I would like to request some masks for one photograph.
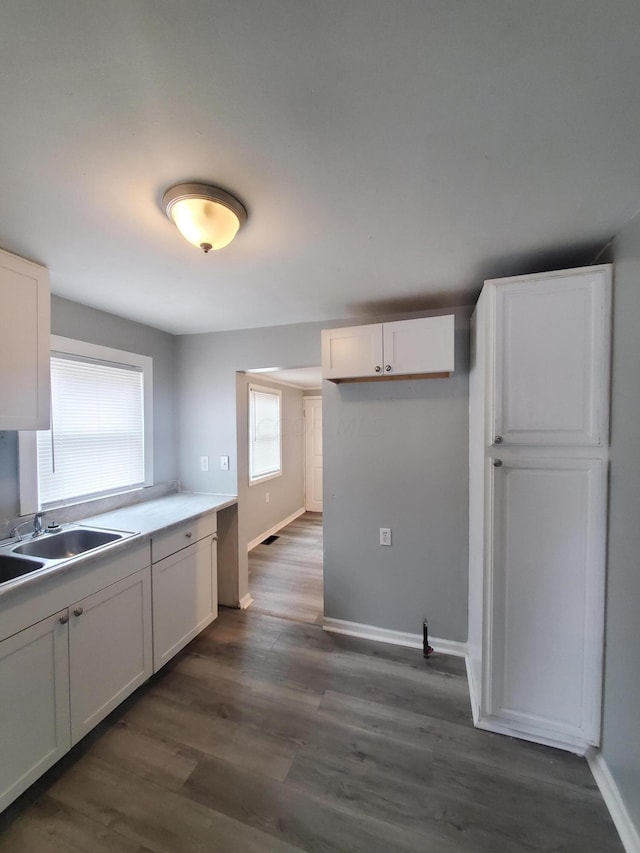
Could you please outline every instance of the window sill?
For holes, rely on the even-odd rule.
[[[249,487],[259,485],[270,480],[281,478],[284,472],[280,471],[272,474],[269,474],[262,477],[253,479],[249,479]]]

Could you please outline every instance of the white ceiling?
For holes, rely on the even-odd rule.
[[[54,293],[179,334],[414,310],[468,302],[485,278],[587,262],[640,206],[640,3],[633,0],[227,0],[4,0],[0,5],[0,246],[49,266]],[[215,182],[238,194],[249,210],[249,221],[230,248],[205,256],[185,242],[158,207],[164,188],[183,179]]]
[[[260,376],[268,380],[273,380],[306,390],[319,389],[322,385],[322,375],[321,366],[316,367],[298,368],[289,369],[267,368],[261,368],[254,370],[249,370],[246,372],[256,377],[255,382],[259,381]]]

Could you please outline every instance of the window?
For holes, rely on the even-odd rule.
[[[282,475],[281,458],[281,391],[269,388],[249,384],[249,480],[251,484]]]
[[[143,487],[152,483],[151,448],[151,358],[52,336],[51,373],[51,430],[34,433],[22,433],[20,439],[21,513]]]

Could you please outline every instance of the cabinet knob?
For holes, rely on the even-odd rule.
[[[189,531],[185,533],[185,537],[189,539],[192,538],[192,533],[193,532]]]
[[[494,444],[498,445],[503,443],[503,437],[501,436],[496,436],[494,439]]]
[[[380,365],[376,365],[375,368],[375,372],[377,373],[381,372],[381,367]]]
[[[388,364],[385,367],[385,371],[387,372],[391,372],[392,368],[392,366]]]
[[[81,616],[84,611],[83,612],[83,607],[76,607],[73,612],[76,617],[77,617]]]
[[[502,467],[503,463],[501,459],[494,459],[493,462],[494,467],[498,467],[496,468]]]
[[[59,619],[59,623],[63,625],[67,624],[69,620],[69,616],[68,613],[58,618]]]

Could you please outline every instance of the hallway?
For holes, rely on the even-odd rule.
[[[321,513],[307,512],[277,533],[279,538],[269,545],[260,544],[249,553],[249,589],[254,602],[251,609],[261,613],[306,623],[321,624],[323,612],[323,533]]]

